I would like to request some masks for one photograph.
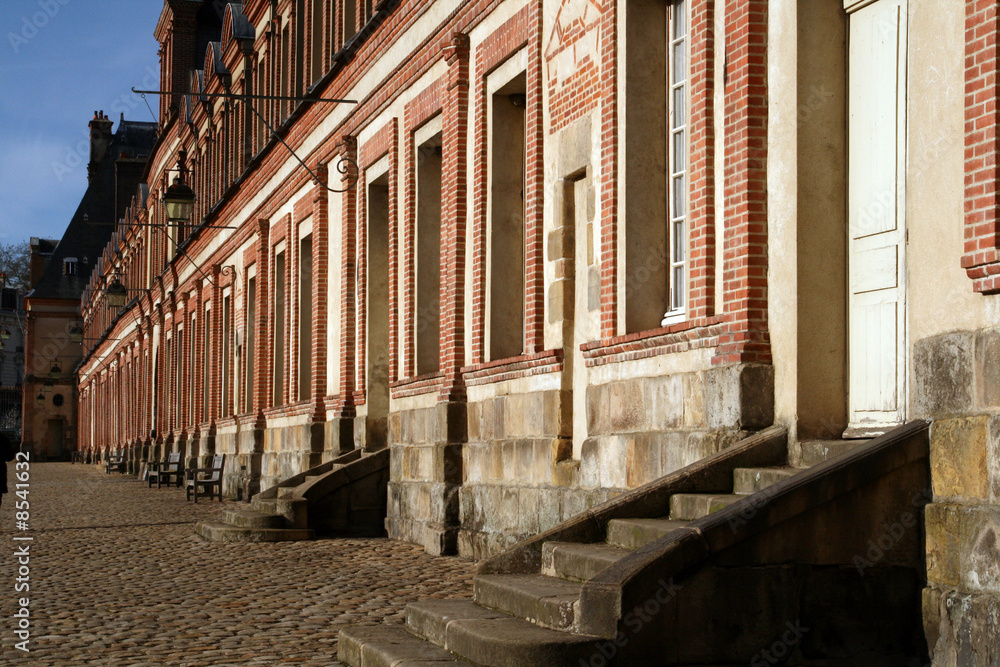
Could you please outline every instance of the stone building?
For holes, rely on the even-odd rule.
[[[178,450],[191,462],[226,453],[225,493],[266,490],[353,451],[390,450],[386,531],[434,552],[486,557],[614,497],[720,453],[766,426],[786,427],[790,451],[811,440],[865,439],[916,419],[930,420],[931,503],[920,513],[926,530],[923,617],[934,660],[997,646],[1000,582],[996,535],[1000,512],[1000,228],[997,221],[996,3],[919,0],[480,0],[254,0],[225,4],[167,0],[154,33],[162,46],[159,138],[125,219],[97,261],[81,306],[88,344],[79,376],[81,442],[86,448],[128,450],[136,464]],[[162,197],[180,175],[196,196],[191,220],[167,219]],[[107,290],[118,282],[135,293],[125,308],[108,308]]]
[[[115,223],[126,214],[126,205],[139,186],[139,177],[155,140],[156,124],[121,120],[116,130],[103,112],[96,112],[90,123],[90,159],[88,165],[88,187],[60,240],[32,238],[30,267],[32,288],[25,297],[26,322],[22,357],[24,372],[22,444],[38,460],[67,460],[78,447],[77,435],[78,413],[76,366],[82,359],[81,297],[98,259],[115,232]]]

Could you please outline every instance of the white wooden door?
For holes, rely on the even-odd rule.
[[[858,435],[880,432],[905,420],[906,343],[905,266],[906,30],[907,0],[878,0],[872,3],[851,3],[861,7],[850,13],[849,63],[849,432]]]

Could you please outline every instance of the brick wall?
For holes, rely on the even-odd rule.
[[[586,0],[582,15],[543,28],[543,0],[530,0],[472,44],[468,36],[502,4],[499,0],[474,0],[445,17],[434,33],[411,38],[410,51],[351,111],[332,123],[335,105],[261,102],[258,107],[310,169],[303,169],[280,143],[271,139],[253,155],[247,155],[252,124],[212,100],[193,102],[191,123],[166,123],[151,177],[150,220],[163,221],[159,197],[181,146],[189,151],[198,198],[196,215],[209,225],[188,238],[184,251],[209,273],[209,280],[187,267],[188,259],[170,258],[163,234],[138,227],[128,229],[138,250],[128,280],[148,289],[148,310],[158,303],[161,345],[166,332],[185,331],[175,359],[160,359],[161,377],[180,372],[181,385],[201,388],[207,372],[209,403],[163,405],[162,386],[152,386],[150,368],[140,383],[149,397],[142,411],[152,418],[153,392],[159,392],[156,433],[166,433],[168,409],[177,432],[206,434],[237,409],[220,403],[224,381],[234,396],[234,376],[222,377],[222,293],[230,285],[238,322],[247,267],[256,265],[256,321],[242,326],[256,326],[253,410],[260,426],[277,417],[352,418],[365,397],[367,205],[363,169],[389,155],[390,380],[395,398],[435,393],[440,401],[465,401],[465,383],[484,384],[562,371],[562,350],[544,350],[544,275],[545,145],[563,129],[587,115],[597,126],[599,162],[594,166],[600,229],[600,340],[584,346],[588,365],[594,367],[676,352],[712,348],[716,364],[769,363],[766,283],[766,64],[767,4],[762,0],[728,5],[726,17],[728,70],[724,110],[715,109],[715,2],[691,1],[690,295],[687,322],[623,336],[620,325],[621,241],[619,164],[623,158],[618,125],[620,109],[618,2]],[[489,129],[485,77],[521,49],[526,61],[524,356],[484,365]],[[317,95],[345,98],[371,72],[373,63],[428,11],[429,2],[403,0],[383,14],[367,18],[359,1],[356,28],[365,30],[345,50],[342,0],[307,1],[305,16],[293,16],[294,2],[279,2],[277,18],[256,36],[257,55],[247,60],[227,32],[222,55],[230,71],[245,66],[233,90],[255,90],[255,67],[265,72],[261,94],[285,94],[277,82],[319,45],[330,71]],[[440,113],[443,127],[440,374],[415,379],[415,130]],[[297,397],[297,276],[301,261],[312,261],[312,363],[309,372],[311,400],[300,406]],[[725,229],[715,228],[715,122],[720,111],[726,128]],[[323,26],[337,26],[320,40],[279,45],[282,28],[289,24],[288,40],[296,42],[295,20],[310,26],[317,7],[324,11]],[[284,241],[286,303],[283,321],[274,320],[274,248]],[[313,256],[299,258],[298,224],[312,219]],[[94,324],[126,337],[137,337],[89,303]],[[716,238],[724,247],[722,303],[716,303]],[[333,308],[340,308],[340,340],[327,348],[327,329]],[[220,93],[224,86],[208,57],[203,90]],[[330,261],[339,263],[340,293],[327,293]],[[149,429],[132,420],[118,438],[145,437]],[[274,361],[273,340],[279,328],[285,336],[285,357]],[[435,66],[446,73],[419,91],[414,87]],[[275,363],[282,364],[280,400],[272,400]],[[222,271],[251,242],[235,276]],[[328,364],[338,364],[339,386],[326,387]],[[181,309],[165,305],[170,292],[187,295]],[[330,235],[340,236],[341,256],[329,257]],[[326,187],[346,190],[333,211]],[[261,2],[246,2],[247,16],[264,16]],[[153,355],[151,330],[143,337],[143,354]],[[343,158],[349,166],[346,174],[327,172]],[[570,52],[575,60],[572,70],[561,69]],[[190,72],[171,72],[187,86]],[[131,342],[104,343],[103,352]],[[358,147],[356,137],[371,137]]]
[[[1000,30],[1000,14],[996,3],[985,0],[966,0],[965,123],[965,245],[962,263],[978,293],[1000,293],[1000,224],[997,219],[1000,206],[997,185],[999,174],[996,157],[999,150],[997,100],[1000,95],[1000,82],[997,77],[1000,60],[997,50],[997,37]]]

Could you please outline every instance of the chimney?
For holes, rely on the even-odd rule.
[[[94,111],[94,118],[89,122],[90,134],[90,162],[88,166],[88,182],[92,181],[98,165],[106,155],[113,136],[112,131],[113,122],[102,111]]]
[[[201,2],[165,3],[154,37],[160,43],[160,89],[174,94],[160,96],[160,123],[165,124],[175,114],[179,112],[183,95],[188,89],[191,70],[198,69],[205,56],[204,49],[198,54],[198,12],[202,7]]]

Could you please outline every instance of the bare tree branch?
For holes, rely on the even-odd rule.
[[[28,242],[13,243],[5,244],[0,241],[0,273],[6,274],[7,286],[22,286],[30,289],[30,246]]]

